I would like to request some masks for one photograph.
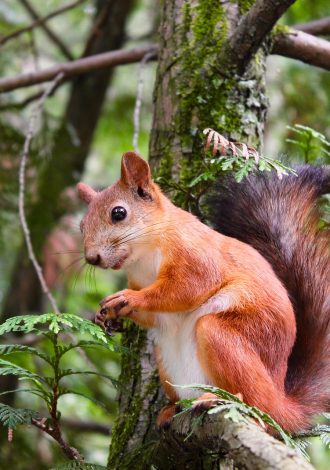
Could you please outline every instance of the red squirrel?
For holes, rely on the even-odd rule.
[[[123,269],[127,274],[129,288],[104,298],[95,319],[99,324],[110,318],[128,317],[140,326],[154,330],[160,381],[171,403],[160,412],[158,419],[159,426],[167,425],[175,413],[175,403],[182,398],[196,397],[196,390],[175,388],[171,385],[202,383],[217,386],[243,397],[244,401],[268,413],[286,430],[292,432],[308,428],[314,415],[327,409],[330,402],[330,348],[329,344],[330,300],[330,270],[329,230],[318,231],[316,200],[319,195],[330,190],[330,174],[326,168],[303,168],[298,176],[287,176],[281,181],[271,176],[250,177],[240,184],[228,180],[217,199],[212,200],[213,213],[211,218],[216,231],[201,222],[193,215],[173,205],[152,180],[148,163],[133,151],[122,156],[120,180],[107,189],[97,192],[82,182],[78,184],[79,197],[89,205],[81,224],[87,263],[106,269]]]

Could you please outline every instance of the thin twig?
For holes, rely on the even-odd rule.
[[[66,45],[58,35],[54,32],[52,28],[48,26],[44,21],[40,25],[44,32],[49,38],[58,48],[62,53],[68,60],[73,60],[74,58],[70,51]],[[31,3],[27,0],[19,0],[23,5],[30,15],[35,21],[39,21],[40,17],[37,11]]]
[[[133,63],[140,61],[146,53],[153,51],[156,58],[157,48],[156,44],[145,47],[130,49],[115,50],[103,53],[95,54],[91,56],[69,62],[58,64],[35,73],[28,73],[12,77],[8,77],[0,78],[0,93],[10,91],[19,88],[29,86],[48,81],[52,81],[59,73],[63,73],[66,79],[78,75],[118,65]]]
[[[31,424],[43,431],[49,435],[58,442],[64,454],[71,460],[79,461],[83,461],[83,458],[77,449],[68,445],[64,439],[61,432],[59,428],[52,427],[45,418],[38,419],[34,418],[31,420]]]
[[[59,313],[59,310],[55,300],[49,289],[43,276],[41,267],[36,258],[33,248],[29,229],[26,218],[24,205],[25,191],[25,171],[31,143],[35,133],[36,120],[39,113],[40,113],[47,98],[63,77],[62,73],[57,76],[51,84],[45,91],[35,106],[31,113],[28,130],[24,144],[22,156],[19,169],[19,216],[23,231],[28,251],[29,257],[35,269],[44,293],[47,297],[55,313]]]
[[[138,152],[138,141],[139,135],[140,119],[140,115],[142,103],[142,100],[144,84],[143,74],[146,63],[151,59],[155,57],[155,51],[151,51],[144,55],[139,65],[138,80],[137,93],[135,106],[133,118],[134,127],[133,140],[133,149]]]
[[[294,29],[302,31],[306,33],[318,36],[321,35],[329,35],[330,33],[330,16],[327,16],[322,18],[305,23],[299,24],[294,25],[293,27]]]
[[[0,39],[0,45],[4,44],[10,40],[15,38],[26,32],[33,30],[33,29],[42,25],[51,19],[65,12],[78,6],[86,0],[78,0],[70,4],[64,6],[43,17],[40,17],[29,25],[21,28],[1,38]]]

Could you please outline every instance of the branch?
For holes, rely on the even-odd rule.
[[[46,34],[50,39],[59,49],[68,60],[73,60],[74,58],[71,53],[67,47],[63,42],[45,22],[41,22],[40,25]],[[38,21],[41,19],[38,13],[28,0],[20,0],[20,1],[29,13],[32,18],[36,21]]]
[[[42,419],[38,419],[32,418],[31,422],[34,426],[43,431],[49,435],[55,440],[57,441],[61,448],[63,452],[70,460],[81,461],[83,460],[83,458],[78,451],[78,450],[68,444],[64,439],[59,428],[57,427],[53,427],[49,424],[47,420],[43,418]]]
[[[319,35],[330,35],[330,16],[323,18],[309,22],[300,24],[294,25],[294,29],[297,30],[302,31],[306,33],[318,36]]]
[[[246,423],[241,422],[237,423],[224,416],[227,412],[222,412],[212,415],[205,415],[202,423],[196,423],[197,418],[190,413],[185,413],[175,417],[169,429],[163,432],[160,443],[154,453],[154,462],[157,468],[163,469],[168,468],[197,468],[196,463],[201,457],[201,448],[206,455],[212,454],[214,458],[225,457],[231,459],[235,467],[251,470],[260,469],[285,470],[312,470],[313,467],[292,449],[268,434],[259,426],[252,422]]]
[[[51,19],[65,12],[74,8],[87,0],[78,0],[74,2],[58,9],[47,15],[43,17],[38,17],[38,19],[29,25],[25,27],[20,28],[4,37],[0,38],[0,46],[3,45],[10,40],[15,38],[26,32],[28,32],[39,26],[41,26]]]
[[[27,160],[29,155],[30,145],[35,133],[35,124],[38,114],[42,109],[45,101],[52,92],[53,90],[62,79],[62,74],[58,74],[36,104],[31,114],[27,133],[25,141],[19,169],[19,217],[28,251],[29,257],[33,265],[39,279],[43,292],[47,297],[55,313],[59,313],[59,310],[55,300],[49,289],[42,273],[42,270],[37,260],[34,252],[30,235],[30,231],[27,223],[24,204],[25,194],[25,171]]]
[[[54,66],[43,70],[6,78],[0,79],[0,92],[7,92],[19,88],[33,85],[52,80],[59,74],[63,74],[64,79],[74,76],[97,70],[124,64],[139,62],[146,54],[154,52],[156,58],[157,46],[152,45],[147,47],[124,50],[118,50],[99,54]]]
[[[252,55],[258,50],[268,33],[270,32],[277,21],[283,14],[296,0],[257,0],[242,19],[234,31],[229,40],[229,50],[227,50],[229,63],[235,67],[240,74],[243,73]]]
[[[76,430],[80,432],[87,432],[98,433],[103,434],[109,436],[111,432],[111,427],[100,423],[88,421],[77,420],[66,418],[61,418],[61,424],[71,430]]]
[[[330,71],[330,42],[325,40],[300,31],[295,31],[293,30],[287,33],[279,33],[274,36],[274,41],[272,49],[272,53],[299,60],[311,65],[313,65]]]

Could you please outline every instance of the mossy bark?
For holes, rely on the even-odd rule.
[[[183,189],[201,167],[202,130],[208,127],[214,128],[230,139],[243,141],[258,148],[261,148],[267,101],[265,94],[265,69],[266,47],[262,48],[251,62],[243,76],[238,76],[228,63],[224,54],[226,43],[232,29],[237,23],[240,16],[253,2],[232,1],[225,5],[217,0],[201,0],[192,2],[183,0],[163,0],[160,31],[160,42],[159,63],[154,95],[154,113],[150,144],[150,159],[155,175],[162,178],[163,188],[168,189],[173,181]],[[152,338],[147,334],[142,342],[140,336],[137,340],[138,328],[132,325],[127,332],[126,339],[135,352],[133,356],[124,356],[121,387],[119,416],[113,431],[108,468],[115,469],[149,469],[155,460],[152,452],[153,444],[159,437],[155,430],[156,413],[163,400],[157,391],[156,375],[152,352]],[[198,449],[194,458],[181,456],[176,468],[186,468],[187,461],[190,469],[217,468],[232,464],[212,458],[212,467],[209,455],[205,461]],[[180,197],[175,201],[184,207],[195,208]],[[162,468],[158,459],[156,468]]]

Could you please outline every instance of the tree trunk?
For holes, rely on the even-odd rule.
[[[225,43],[242,12],[244,2],[229,2],[225,6],[217,0],[201,0],[194,2],[179,0],[165,0],[163,6],[160,30],[161,34],[158,71],[154,93],[155,104],[149,155],[155,176],[162,178],[166,190],[174,180],[183,190],[201,166],[202,130],[207,127],[212,127],[231,139],[244,141],[256,147],[261,147],[267,101],[265,94],[265,48],[261,49],[250,63],[243,76],[235,75],[223,54]],[[135,353],[123,357],[119,414],[112,436],[108,468],[130,469],[133,461],[136,470],[148,468],[156,460],[153,454],[154,444],[159,438],[155,426],[156,413],[164,401],[163,392],[159,391],[153,355],[152,334],[140,331],[136,326],[130,325],[126,333],[125,341]],[[186,208],[197,211],[198,209],[188,197],[178,197],[176,201]],[[189,469],[202,468],[203,459],[200,455],[194,464],[189,454]],[[182,452],[181,460],[177,457],[178,468],[185,468],[185,453]],[[215,466],[220,463],[216,457]],[[158,459],[157,468],[161,467]]]

